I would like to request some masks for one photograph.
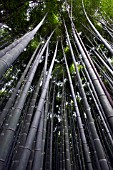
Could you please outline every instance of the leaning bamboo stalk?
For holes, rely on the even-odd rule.
[[[53,32],[52,32],[45,44],[39,56],[37,56],[36,60],[34,62],[33,66],[32,66],[30,74],[25,86],[24,87],[22,94],[14,111],[13,116],[11,120],[4,136],[4,140],[3,138],[1,142],[2,143],[0,149],[0,161],[2,161],[2,166],[0,167],[4,166],[4,163],[6,158],[9,151],[9,149],[13,141],[14,134],[16,130],[18,121],[21,115],[22,110],[27,96],[27,94],[33,79],[38,65],[41,57],[44,52],[47,45],[50,39],[53,34]],[[7,142],[4,142],[5,141]]]
[[[50,165],[50,148],[49,150],[50,146],[50,128],[51,130],[50,124],[51,126],[50,117],[50,111],[49,113],[50,107],[51,96],[52,88],[52,82],[51,80],[47,93],[47,96],[48,94],[47,99],[48,99],[46,104],[45,113],[44,128],[45,130],[43,136],[44,142],[42,146],[43,151],[42,151],[44,154],[42,158],[43,160],[43,165],[41,165],[41,168],[47,170],[45,169],[49,169]],[[45,153],[44,150],[44,146],[45,148]]]
[[[106,131],[108,135],[110,141],[113,147],[113,140],[109,130],[105,121],[102,114],[98,104],[96,100],[97,96],[96,95],[96,98],[94,94],[96,93],[93,94],[91,89],[89,85],[83,72],[82,73],[83,75],[88,87],[92,97],[97,108],[99,114],[102,120]]]
[[[109,66],[113,71],[113,67],[112,64],[111,64],[103,50],[100,48],[98,49],[100,50],[97,50],[101,57],[102,58],[103,58],[105,62],[109,65]],[[99,46],[99,45],[95,39],[94,37],[93,40],[95,44],[94,46],[93,42],[86,36],[87,39],[93,47],[95,50],[96,48],[96,44],[98,48]]]
[[[28,111],[27,112],[27,113],[24,124],[23,128],[21,129],[19,141],[20,141],[19,145],[17,146],[15,154],[13,158],[12,165],[11,169],[13,170],[13,167],[17,168],[18,166],[19,161],[20,157],[18,155],[20,150],[23,150],[23,146],[24,147],[27,136],[30,126],[33,115],[33,113],[35,106],[36,101],[39,93],[40,88],[40,84],[42,79],[43,70],[41,74],[41,75],[37,84],[36,83],[36,87],[31,100]]]
[[[41,22],[35,27],[33,31],[29,32],[31,33],[24,37],[24,38],[19,44],[7,53],[1,58],[0,59],[0,79],[4,73],[11,65],[18,57],[23,51],[24,49],[28,44],[31,40],[38,30],[42,25],[45,19],[46,15],[45,15]]]
[[[98,157],[101,168],[106,167],[106,170],[109,169],[107,161],[105,157],[105,154],[100,140],[97,133],[93,119],[90,109],[86,96],[84,89],[82,85],[82,83],[78,70],[76,62],[73,51],[70,40],[69,41],[69,36],[67,30],[67,28],[66,30],[67,36],[70,49],[72,56],[72,57],[76,71],[77,78],[79,83],[79,88],[81,96],[83,100],[83,104],[85,109],[88,121],[90,130],[91,132],[95,147],[95,148],[97,152]],[[66,26],[64,27],[66,28]]]
[[[0,59],[2,57],[9,51],[22,41],[22,39],[26,37],[26,36],[31,32],[27,33],[23,36],[15,41],[13,43],[6,47],[2,50],[0,52]]]
[[[102,21],[98,19],[96,20],[99,21],[102,25],[102,26],[107,28],[112,34],[113,32],[113,28],[112,30],[110,23],[109,25],[108,21],[105,20],[103,16],[102,15],[103,20],[104,21]]]
[[[46,102],[45,109],[44,122],[43,135],[42,149],[42,153],[41,160],[40,170],[43,170],[44,162],[45,153],[44,150],[45,145],[46,135],[47,129],[46,131],[47,125],[47,115],[49,107],[49,98],[48,93],[47,91]]]
[[[43,133],[43,126],[44,120],[43,122],[44,114],[44,109],[41,110],[43,110],[41,116],[38,129],[37,133],[35,150],[34,149],[35,152],[33,160],[32,169],[33,170],[38,170],[36,169],[40,170],[41,160],[41,153],[42,149],[41,151],[42,147]]]
[[[95,170],[97,167],[98,170],[102,170],[101,169],[98,158],[97,154],[93,140],[89,127],[88,122],[88,120],[83,118],[84,120],[84,124],[87,134],[87,135],[90,145],[92,157],[92,160],[94,168]],[[84,110],[82,108],[81,106],[81,110]],[[84,115],[83,116],[84,118]],[[93,155],[93,153],[94,153],[94,154]]]
[[[41,165],[42,154],[42,150],[43,138],[44,127],[43,127],[45,122],[44,122],[43,118],[44,120],[44,107],[42,110],[42,114],[40,119],[39,126],[36,139],[36,144],[35,148],[34,152],[35,151],[33,163],[32,168],[33,170],[40,169]],[[48,54],[48,45],[47,47],[45,60],[43,72],[43,76],[42,91],[43,91],[44,86],[46,79],[47,64]]]
[[[99,64],[99,62],[98,64],[95,60],[94,63],[99,71],[101,72],[101,76],[102,74],[104,78],[108,80],[107,81],[110,86],[111,90],[113,90],[113,80],[112,80],[110,76],[109,78],[109,75],[103,71]]]
[[[113,153],[112,146],[110,144],[106,133],[104,129],[103,131],[103,127],[102,122],[99,118],[98,120],[94,110],[92,110],[94,116],[95,122],[98,132],[99,135],[102,143],[105,151],[106,153],[106,158],[108,161],[109,168],[110,170],[112,165],[113,159]]]
[[[113,56],[113,49],[112,48],[108,43],[102,36],[95,27],[89,18],[85,10],[85,9],[84,5],[83,0],[82,0],[82,4],[84,13],[91,27],[96,34],[97,36],[98,34],[98,36],[103,43],[110,52]]]
[[[110,72],[113,77],[113,71],[111,69],[100,56],[97,51],[96,51],[93,49],[92,48],[93,53],[97,56],[102,63],[102,65],[104,65],[109,72],[109,74]]]
[[[88,27],[83,24],[81,25],[90,33],[91,33],[92,36],[99,40],[99,42],[101,42],[100,38]]]
[[[46,54],[44,66],[44,72],[43,81],[43,85],[44,85],[46,78],[47,66],[49,53],[49,44],[47,45]]]
[[[112,32],[106,27],[108,26],[104,26],[103,29],[109,34],[112,39],[113,37]]]
[[[44,113],[45,113],[44,116],[44,122],[43,133],[42,146],[41,150],[42,152],[41,161],[40,170],[44,169],[43,168],[44,162],[43,163],[45,154],[44,150],[46,137],[46,132],[47,120],[47,116],[49,108],[49,104],[50,92],[47,92],[50,91],[51,91],[51,87],[52,83],[50,83],[50,89],[47,91],[46,97],[46,101]],[[44,73],[43,86],[43,88],[46,80],[47,65],[48,58],[49,54],[49,46],[48,44],[46,51],[46,56],[44,66]]]
[[[33,60],[35,56],[40,45],[39,43],[39,45],[36,49],[31,58],[27,66],[19,80],[15,88],[14,87],[14,91],[13,91],[11,96],[10,97],[3,110],[0,116],[0,126],[2,126],[4,119],[12,105],[14,101],[19,88],[20,88],[21,85],[26,75]]]
[[[13,105],[12,109],[10,110],[9,111],[6,116],[5,119],[6,120],[3,120],[1,128],[1,132],[5,134],[5,132],[8,127],[11,120],[13,116],[14,110],[16,107],[21,95],[22,95],[22,94],[24,87],[25,83],[23,83],[16,98]],[[25,80],[26,82],[26,79]]]
[[[91,80],[88,72],[83,62],[82,63],[83,67],[84,65],[84,70],[85,72],[91,87],[94,94],[94,96],[97,102],[100,112],[99,112],[105,126],[108,133],[110,133],[110,137],[112,133],[106,118],[105,115],[104,111],[102,107],[99,99],[94,87],[92,80]]]
[[[98,95],[101,103],[106,114],[106,116],[110,125],[112,130],[113,130],[113,110],[106,96],[104,91],[103,90],[97,77],[93,69],[92,70],[92,65],[90,64],[88,59],[83,49],[76,33],[74,28],[74,24],[73,24],[72,20],[71,20],[73,32],[74,38],[81,53],[85,64],[92,80]]]
[[[26,101],[26,105],[23,110],[22,120],[24,120],[20,122],[20,123],[16,132],[15,137],[13,141],[13,143],[10,149],[10,153],[8,157],[6,162],[7,162],[5,165],[5,169],[9,169],[12,159],[13,153],[14,155],[15,147],[16,143],[17,143],[19,132],[20,132],[22,127],[23,127],[23,122],[25,120],[26,115],[26,111],[29,105],[31,98],[30,99],[31,94],[30,93],[27,103]]]
[[[40,121],[40,117],[42,113],[42,108],[43,108],[46,95],[49,84],[49,82],[51,75],[54,64],[55,58],[57,53],[57,49],[58,43],[57,41],[56,47],[53,58],[51,64],[51,65],[49,69],[45,84],[40,98],[34,118],[29,132],[26,142],[23,152],[21,156],[21,159],[18,167],[17,170],[24,170],[26,168],[29,158],[31,151],[34,138],[35,137],[39,122]]]
[[[67,63],[66,58],[64,51],[63,46],[62,47],[63,53],[65,61],[67,73],[68,73],[68,76],[70,84],[71,91],[74,103],[74,105],[77,117],[78,124],[80,132],[83,145],[84,152],[86,161],[87,168],[90,170],[92,169],[93,170],[91,159],[89,154],[89,150],[87,142],[85,135],[85,134],[81,118],[78,107],[74,91],[74,89],[71,78],[69,70]]]
[[[83,58],[85,64],[90,74],[91,78],[94,82],[95,88],[100,99],[102,106],[103,104],[103,109],[104,109],[106,114],[108,114],[109,111],[110,113],[113,112],[112,106],[113,108],[113,102],[108,92],[99,76],[97,71],[94,66],[94,65],[86,48],[81,38],[77,32],[74,25],[73,21],[71,20],[72,25],[72,29],[75,33],[74,36],[75,40]],[[113,119],[112,121],[112,115],[108,115],[109,118],[107,118],[111,120],[109,120],[111,123],[109,124],[112,124]],[[107,101],[104,100],[108,99],[107,100]],[[80,45],[82,46],[79,46]],[[86,55],[83,55],[84,54]]]
[[[11,110],[10,109],[9,107],[9,111],[10,110],[7,115],[6,114],[6,119],[4,120],[3,121],[1,125],[3,126],[3,129],[7,129],[9,126],[9,125],[14,114],[15,109],[17,109],[19,103],[19,99],[20,101],[23,94],[23,90],[27,90],[28,86],[27,88],[27,82],[29,82],[29,80],[32,69],[34,66],[39,56],[40,52],[39,50],[39,53],[38,53],[36,58],[33,63],[31,68],[26,76],[26,77],[23,84],[22,84],[17,97],[13,104],[13,106]],[[4,127],[5,122],[7,122],[7,124],[8,126]],[[10,102],[9,105],[10,103],[11,105],[12,98]],[[23,101],[23,105],[24,107],[24,103]],[[8,106],[12,107],[10,105]],[[24,97],[26,97],[25,95]],[[7,109],[6,111],[8,111]]]

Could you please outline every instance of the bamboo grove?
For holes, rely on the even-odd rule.
[[[113,59],[113,30],[112,28],[113,20],[100,12],[99,14],[101,17],[97,19],[101,25],[101,29],[105,32],[106,38],[95,26],[88,15],[83,0],[81,3],[87,25],[80,23],[84,29],[81,34],[78,30],[72,9],[75,2],[66,0],[65,5],[66,17],[61,10],[59,15],[61,26],[51,27],[44,37],[39,36],[38,32],[44,28],[48,19],[49,12],[45,13],[36,26],[13,42],[8,45],[6,43],[1,46],[0,57],[0,115],[0,170],[96,170],[112,170],[113,168],[113,67],[112,63]],[[35,48],[31,54],[29,51],[29,44],[38,36]],[[30,53],[30,57],[23,57],[22,54],[27,52]],[[39,1],[37,9],[38,7],[45,2]]]

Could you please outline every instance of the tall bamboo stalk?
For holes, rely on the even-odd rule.
[[[32,67],[31,70],[29,77],[26,83],[21,96],[19,99],[18,103],[14,111],[13,116],[10,122],[9,121],[9,125],[4,136],[4,139],[2,139],[1,144],[0,155],[0,159],[3,163],[3,166],[5,161],[5,160],[9,151],[9,147],[10,148],[13,141],[14,136],[17,126],[18,121],[19,119],[24,105],[27,95],[29,89],[33,79],[38,65],[41,57],[44,52],[45,49],[53,33],[53,31],[50,36],[44,46],[39,56],[36,57],[38,58],[36,58]],[[5,142],[6,140],[6,144]]]
[[[86,161],[86,165],[89,170],[91,170],[92,169],[93,170],[92,164],[91,159],[89,154],[89,150],[87,142],[85,135],[84,130],[82,123],[82,122],[80,114],[77,103],[75,95],[73,86],[69,70],[67,63],[66,58],[64,51],[63,46],[62,47],[63,53],[65,61],[67,71],[70,84],[71,91],[74,103],[74,105],[76,113],[78,124],[80,132],[83,145],[84,152]]]
[[[3,110],[1,115],[0,116],[0,125],[2,125],[5,117],[10,109],[14,101],[18,91],[26,75],[33,60],[35,56],[40,45],[41,44],[39,44],[32,56],[25,70],[24,71],[24,72],[20,78],[15,88],[14,87],[14,91],[13,91],[11,96],[10,97]]]
[[[38,30],[42,25],[46,17],[46,14],[43,19],[41,21],[30,33],[31,34],[29,34],[23,38],[23,39],[17,46],[12,49],[2,57],[0,59],[0,67],[1,65],[0,70],[0,79],[4,73],[11,65],[18,57],[23,51],[24,49],[28,44],[31,40]]]
[[[93,69],[91,64],[90,64],[86,54],[85,53],[80,42],[78,38],[78,34],[75,31],[74,25],[71,19],[73,33],[75,40],[80,51],[83,58],[85,64],[92,80],[96,90],[101,103],[106,114],[106,116],[110,125],[112,130],[113,130],[113,110],[106,96],[104,91],[103,90],[97,77]]]
[[[32,147],[33,141],[36,134],[37,129],[39,124],[41,113],[42,115],[42,108],[43,108],[46,95],[49,84],[49,82],[51,75],[54,64],[55,58],[57,53],[57,49],[58,43],[57,41],[56,47],[53,58],[51,64],[50,68],[49,69],[48,73],[44,87],[44,88],[41,95],[37,108],[32,124],[27,138],[26,142],[21,158],[19,165],[17,169],[18,170],[22,170],[22,169],[24,170],[26,168],[30,154]]]
[[[84,13],[87,19],[87,20],[89,23],[92,29],[93,29],[96,34],[100,39],[106,47],[110,52],[113,56],[113,49],[112,48],[108,43],[102,36],[95,27],[89,18],[85,10],[85,9],[84,5],[83,0],[82,0],[82,4]]]

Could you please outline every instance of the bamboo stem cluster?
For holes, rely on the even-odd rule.
[[[72,17],[72,5],[71,8],[71,17],[68,10],[67,12],[70,23],[71,33],[70,33],[65,20],[63,18],[63,24],[65,32],[65,39],[58,38],[53,42],[54,31],[45,39],[45,43],[40,42],[30,59],[12,91],[0,115],[0,170],[8,169],[11,170],[79,170],[97,170],[109,170],[113,169],[113,100],[113,95],[111,91],[113,83],[113,68],[111,63],[107,61],[106,53],[100,48],[97,40],[101,40],[112,54],[112,48],[108,46],[105,41],[94,27],[88,17],[83,4],[83,6],[85,15],[93,30],[92,34],[94,30],[95,39],[91,40],[86,36],[87,41],[86,45],[78,33]],[[1,76],[14,62],[42,25],[46,17],[46,14],[45,16],[36,28],[32,31],[28,33],[18,40],[1,51],[0,66],[1,64],[0,70]],[[108,87],[107,87],[103,78],[106,79]],[[69,71],[72,66],[74,71]],[[68,54],[65,47],[68,47]],[[103,70],[103,64],[105,70]]]

